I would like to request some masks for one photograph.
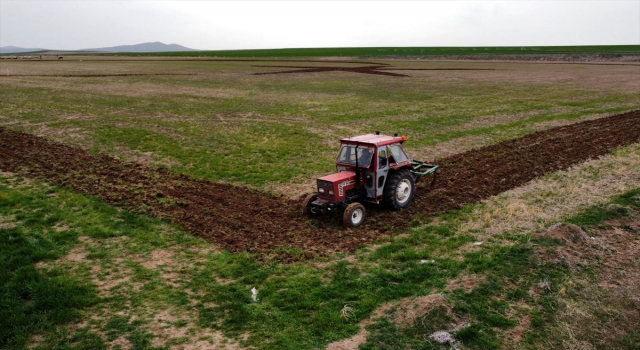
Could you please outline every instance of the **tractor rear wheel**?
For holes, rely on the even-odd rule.
[[[311,203],[315,201],[318,197],[318,193],[312,193],[308,195],[307,195],[303,202],[302,203],[302,211],[303,215],[316,216],[320,214],[321,213],[318,209],[313,207]]]
[[[412,174],[406,170],[401,170],[391,174],[388,179],[384,191],[384,201],[391,209],[398,210],[407,207],[411,202],[414,196],[415,190],[415,182]]]
[[[359,203],[355,202],[348,205],[343,215],[343,224],[348,227],[356,227],[360,226],[363,222],[365,218],[365,209],[363,205]]]

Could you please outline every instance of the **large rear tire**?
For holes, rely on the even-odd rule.
[[[322,213],[318,210],[319,209],[313,207],[311,204],[313,202],[318,198],[318,194],[316,193],[312,193],[308,195],[307,195],[302,204],[302,211],[303,215],[316,216],[320,214]]]
[[[415,192],[415,182],[412,174],[406,170],[401,170],[391,174],[387,180],[384,191],[384,201],[392,210],[398,210],[407,207],[412,202]]]
[[[348,205],[343,215],[343,224],[348,227],[356,227],[360,226],[363,222],[365,218],[365,209],[363,205],[359,203],[355,202]]]

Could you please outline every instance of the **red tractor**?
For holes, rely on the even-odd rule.
[[[435,173],[439,166],[413,160],[406,155],[402,147],[405,137],[383,135],[377,132],[373,134],[369,134],[342,139],[336,162],[337,173],[325,176],[317,179],[317,192],[308,195],[302,203],[304,214],[312,216],[334,212],[344,211],[343,216],[344,225],[350,227],[358,227],[363,223],[365,216],[365,209],[361,202],[382,203],[387,204],[392,210],[397,210],[407,207],[412,201],[415,191],[415,179]]]

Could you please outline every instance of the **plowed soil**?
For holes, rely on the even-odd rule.
[[[0,78],[23,77],[59,77],[82,78],[105,77],[114,77],[153,76],[179,76],[196,75],[187,73],[165,74],[156,73],[152,74],[138,73],[124,73],[120,74],[74,74],[56,75],[52,74],[46,75],[38,75],[30,74],[26,75],[22,74],[0,75]]]
[[[509,189],[520,186],[535,178],[610,152],[615,148],[640,141],[640,110],[556,128],[444,158],[437,161],[442,167],[434,186],[419,186],[414,201],[410,207],[398,212],[387,211],[374,206],[368,206],[369,215],[363,227],[356,229],[342,228],[339,217],[307,218],[301,215],[300,203],[239,187],[193,179],[183,175],[174,175],[163,169],[149,168],[139,164],[124,162],[109,156],[90,154],[83,150],[24,133],[0,128],[0,170],[15,172],[41,179],[59,186],[68,186],[78,192],[96,196],[108,203],[122,205],[133,211],[146,212],[176,223],[223,248],[234,252],[249,251],[264,257],[279,258],[285,262],[338,251],[349,252],[358,247],[406,228],[414,215],[429,217],[471,203],[475,203]],[[288,248],[295,248],[305,254],[292,254]]]
[[[338,71],[368,74],[382,75],[398,77],[409,77],[405,74],[386,72],[391,70],[414,71],[427,71],[431,70],[442,71],[485,70],[495,70],[493,69],[458,68],[408,68],[390,67],[379,65],[372,66],[350,67],[315,66],[267,66],[257,65],[253,67],[278,68],[296,68],[284,71],[270,72],[254,73],[254,75],[284,74],[293,73],[307,73],[330,72]]]

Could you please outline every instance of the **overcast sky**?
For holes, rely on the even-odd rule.
[[[191,48],[212,50],[266,48],[313,47],[412,46],[500,46],[640,44],[640,0],[614,1],[346,1],[108,1],[0,0],[0,46],[10,45],[33,48],[62,49],[77,49],[132,44],[155,41],[180,44]]]

